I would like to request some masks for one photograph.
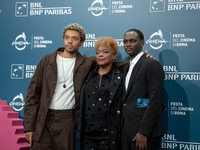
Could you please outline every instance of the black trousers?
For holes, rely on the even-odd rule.
[[[110,148],[110,144],[109,146],[110,142],[109,144],[109,139],[90,139],[84,138],[83,141],[83,148],[82,146],[81,150],[109,150]]]
[[[33,141],[32,146],[30,149],[31,150],[74,150],[75,148],[75,134],[76,130],[75,123],[75,111],[71,109],[69,110],[53,110],[49,109],[48,113],[43,130],[39,141]]]
[[[125,150],[136,150],[136,141],[132,141],[132,138],[129,136],[125,127],[123,127],[122,132],[121,144],[122,148],[120,149]],[[160,142],[161,138],[160,136],[158,137],[148,137],[147,140],[147,150],[159,150]]]

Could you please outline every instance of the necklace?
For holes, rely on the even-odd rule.
[[[63,84],[63,88],[66,88],[67,87],[66,82],[69,80],[71,83],[71,80],[74,80],[70,78],[73,76],[73,73],[75,62],[76,59],[70,59],[66,61],[68,62],[65,62],[65,65],[64,62],[64,56],[63,58],[64,54],[61,55],[62,59],[62,66],[63,74],[64,78],[63,76],[64,79]],[[64,65],[66,66],[68,68],[64,68]],[[75,56],[74,58],[76,58]]]
[[[62,58],[62,67],[64,79],[63,88],[67,88],[66,87],[65,81],[66,82],[65,76],[64,69],[63,56],[61,56]]]

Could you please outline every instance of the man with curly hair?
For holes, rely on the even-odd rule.
[[[72,23],[65,27],[63,31],[64,48],[58,48],[54,53],[48,54],[42,58],[37,67],[30,83],[27,94],[25,102],[24,115],[25,116],[24,129],[25,135],[31,146],[30,150],[71,150],[75,149],[75,139],[78,119],[80,104],[80,92],[81,88],[86,76],[90,70],[96,63],[95,58],[83,56],[77,51],[83,44],[86,38],[86,33],[82,26],[78,24]]]

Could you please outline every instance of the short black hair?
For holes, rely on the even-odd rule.
[[[136,29],[130,29],[127,31],[126,32],[124,35],[128,32],[136,32],[139,36],[141,40],[144,40],[144,36],[142,32],[140,30]]]

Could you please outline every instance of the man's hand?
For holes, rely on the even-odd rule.
[[[153,58],[153,55],[149,54],[148,55],[148,50],[145,51],[146,57],[148,57]],[[154,59],[155,59],[156,58],[154,58]]]
[[[147,150],[147,136],[143,135],[144,134],[137,133],[133,140],[131,141],[136,141],[136,150]]]
[[[161,113],[165,110],[165,106],[162,104],[160,108],[159,113]]]
[[[26,132],[25,135],[26,140],[29,142],[30,146],[32,145],[32,141],[34,132]]]

